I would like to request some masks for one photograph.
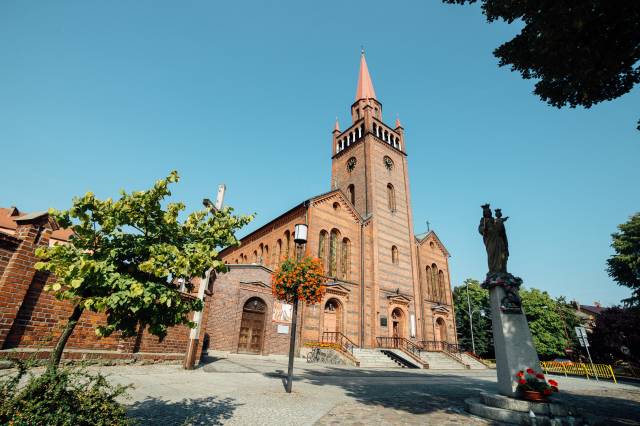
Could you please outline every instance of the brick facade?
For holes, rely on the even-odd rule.
[[[244,299],[257,296],[272,310],[274,302],[268,286],[244,287],[239,283],[253,276],[246,268],[251,264],[264,269],[262,283],[269,284],[271,279],[265,274],[283,258],[293,255],[293,248],[280,249],[280,241],[292,243],[294,224],[301,223],[308,224],[308,240],[304,252],[322,259],[331,285],[323,301],[317,306],[301,306],[301,343],[321,340],[323,331],[339,331],[362,347],[376,347],[376,337],[400,336],[416,341],[441,340],[456,344],[457,340],[446,249],[434,232],[419,236],[414,235],[409,185],[407,155],[403,128],[399,122],[393,128],[382,122],[382,105],[376,98],[363,57],[358,92],[362,96],[351,106],[352,125],[342,132],[337,123],[331,139],[332,149],[331,191],[306,201],[242,239],[241,247],[224,250],[220,256],[235,268],[229,274],[218,277],[213,287],[221,286],[213,298],[208,325],[213,348],[236,352]],[[286,353],[286,345],[272,344],[269,338],[281,338],[266,330],[261,353]],[[426,265],[435,272],[434,281],[427,277]],[[224,313],[217,312],[214,306],[224,309]],[[217,301],[218,296],[227,302]]]
[[[34,265],[38,260],[34,253],[38,246],[47,246],[50,242],[51,235],[58,231],[56,226],[46,213],[14,216],[13,236],[0,230],[0,357],[30,358],[47,358],[73,309],[71,302],[58,300],[50,293],[44,291],[45,283],[54,283],[55,277],[48,273],[35,270]],[[96,325],[105,324],[105,316],[85,310],[66,346],[63,359],[101,359],[118,360],[131,359],[161,361],[180,361],[184,358],[189,340],[190,329],[182,326],[172,328],[161,343],[157,337],[144,332],[135,337],[124,339],[116,333],[109,337],[99,338],[95,333]]]

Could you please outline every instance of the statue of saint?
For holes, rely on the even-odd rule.
[[[489,204],[482,205],[483,215],[478,229],[483,238],[487,253],[488,261],[489,274],[507,272],[508,244],[504,223],[508,218],[503,218],[500,209],[496,209],[496,217],[494,220]]]

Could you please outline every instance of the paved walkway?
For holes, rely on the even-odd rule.
[[[485,425],[489,422],[463,412],[463,400],[484,391],[496,391],[495,370],[448,371],[355,369],[307,364],[304,360],[297,360],[292,395],[284,392],[284,378],[287,367],[286,358],[228,355],[210,359],[205,366],[188,372],[175,365],[121,366],[100,368],[115,382],[125,384],[131,383],[136,387],[131,391],[130,414],[145,424],[178,425],[182,424],[203,425],[219,424],[242,425],[252,424],[269,425],[332,425],[336,424],[359,425],[413,425],[424,424],[451,425]],[[561,398],[583,408],[586,414],[597,417],[598,424],[640,425],[640,386],[591,381],[575,378],[554,377],[561,383]]]

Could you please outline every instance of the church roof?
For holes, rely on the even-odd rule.
[[[430,238],[431,235],[432,237],[442,250],[446,256],[450,256],[450,254],[442,242],[437,235],[433,230],[430,230],[430,231],[423,233],[415,235],[416,241],[417,239],[418,244],[421,244]]]
[[[357,101],[363,99],[375,99],[377,100],[371,77],[369,73],[365,57],[364,51],[362,51],[360,65],[356,95],[355,99],[357,103]]]

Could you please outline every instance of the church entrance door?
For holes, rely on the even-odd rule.
[[[441,342],[447,342],[447,336],[446,325],[443,319],[439,317],[436,321],[436,338],[439,338]]]
[[[342,304],[337,300],[332,298],[326,302],[324,309],[323,325],[322,330],[324,332],[329,332],[333,333],[342,331],[341,328]]]
[[[244,306],[243,311],[240,328],[238,346],[238,353],[245,353],[260,354],[262,351],[262,344],[264,329],[266,306],[264,302],[258,298],[252,298],[247,301]]]
[[[394,346],[398,348],[400,338],[404,337],[403,336],[403,312],[399,308],[395,308],[392,312],[392,334],[394,342]]]

